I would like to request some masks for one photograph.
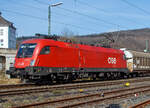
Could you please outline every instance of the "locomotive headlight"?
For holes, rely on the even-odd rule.
[[[30,66],[34,66],[35,62],[35,60],[31,60],[30,62]]]

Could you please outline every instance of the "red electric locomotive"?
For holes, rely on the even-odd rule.
[[[46,81],[50,82],[55,81],[68,81],[74,80],[80,78],[89,77],[93,79],[100,78],[118,78],[122,76],[128,72],[127,65],[124,55],[124,52],[120,50],[110,48],[106,48],[93,46],[77,44],[75,44],[47,39],[30,39],[32,40],[27,40],[23,42],[20,46],[16,55],[14,66],[8,73],[12,76],[18,77],[22,79],[26,79],[33,82],[35,81],[37,82]]]

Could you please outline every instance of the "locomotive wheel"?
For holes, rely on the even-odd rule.
[[[132,78],[132,75],[130,74],[129,73],[128,78]]]
[[[28,81],[27,79],[21,79],[21,83],[25,84],[29,82]]]
[[[135,73],[133,73],[133,78],[137,77],[137,74]]]
[[[93,79],[95,82],[96,78],[96,74],[93,75]]]
[[[118,74],[117,72],[117,76],[116,79],[120,79],[121,77],[120,71]]]
[[[126,79],[129,77],[126,75],[124,75],[123,78]]]

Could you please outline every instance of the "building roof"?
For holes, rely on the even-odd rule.
[[[13,23],[5,19],[1,16],[1,11],[0,14],[0,27],[7,26],[11,27],[15,29],[16,29],[13,25]]]

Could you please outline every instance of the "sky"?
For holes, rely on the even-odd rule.
[[[18,37],[25,36],[33,36],[35,33],[48,34],[48,6],[54,4],[61,2],[64,4],[55,7],[51,7],[51,34],[63,35],[67,32],[71,34],[78,35],[98,34],[100,33],[116,31],[121,30],[127,30],[145,28],[150,28],[150,0],[0,0],[0,12],[2,12],[2,16],[9,21],[12,22],[17,29],[17,35]]]

